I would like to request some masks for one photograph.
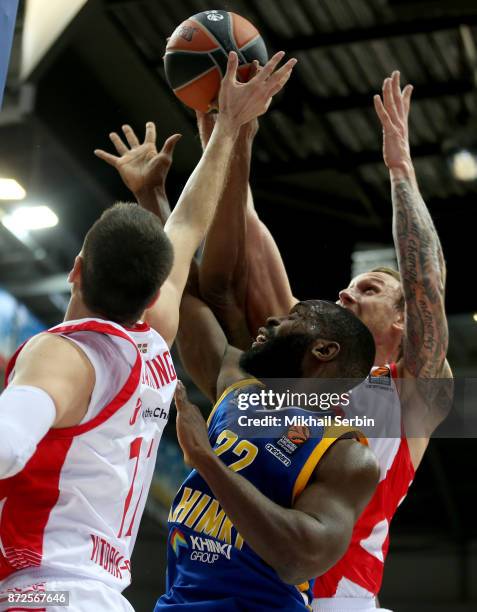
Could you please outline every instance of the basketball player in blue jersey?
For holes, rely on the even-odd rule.
[[[178,437],[186,463],[194,468],[182,485],[171,507],[169,520],[167,593],[159,599],[154,612],[170,612],[186,610],[236,612],[279,610],[290,612],[310,609],[311,595],[309,580],[330,568],[346,550],[354,524],[374,491],[378,478],[377,463],[369,449],[358,441],[359,433],[345,428],[310,426],[295,430],[285,427],[257,432],[238,427],[237,402],[240,394],[261,391],[260,379],[275,377],[311,378],[336,382],[341,378],[364,378],[372,365],[375,349],[371,334],[353,314],[332,303],[317,301],[299,302],[287,316],[269,320],[258,339],[248,351],[243,352],[229,345],[214,315],[190,285],[181,305],[180,346],[182,360],[195,382],[209,397],[218,399],[206,425],[198,409],[188,401],[184,388],[179,386],[176,396]],[[297,407],[280,411],[281,418],[310,414]],[[263,416],[263,407],[247,409],[247,417]]]

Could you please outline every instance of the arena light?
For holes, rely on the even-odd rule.
[[[17,235],[30,231],[55,227],[58,223],[58,217],[47,205],[39,205],[37,206],[22,206],[3,216],[2,223],[8,230]]]
[[[25,190],[15,179],[7,178],[0,178],[0,200],[21,200],[25,198],[26,194]]]
[[[457,180],[464,181],[473,181],[477,179],[477,155],[471,151],[466,149],[462,149],[455,152],[452,156],[450,161],[452,173]]]
[[[475,321],[477,324],[477,313],[474,313],[473,316],[474,323]]]

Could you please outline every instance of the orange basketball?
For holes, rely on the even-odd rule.
[[[310,438],[310,431],[308,427],[304,426],[293,426],[288,429],[287,436],[290,441],[297,445],[300,445]]]
[[[226,70],[229,51],[236,51],[239,59],[238,76],[243,82],[248,79],[252,62],[257,59],[262,66],[268,61],[268,55],[264,42],[259,32],[249,21],[237,14],[220,10],[212,10],[199,13],[182,22],[174,31],[167,44],[164,60],[166,77],[170,86],[178,98],[189,107],[204,112],[210,111],[210,104],[217,98],[221,82]]]

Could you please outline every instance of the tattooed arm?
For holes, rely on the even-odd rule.
[[[440,242],[431,217],[419,190],[411,158],[408,131],[408,119],[412,86],[408,85],[401,92],[399,72],[394,72],[392,76],[384,81],[382,101],[379,95],[374,97],[375,108],[383,127],[383,143],[384,160],[390,172],[393,210],[393,234],[402,281],[405,304],[405,321],[402,362],[398,364],[401,378],[415,378],[415,383],[404,388],[404,394],[419,413],[420,433],[430,434],[446,415],[451,403],[452,387],[434,379],[450,379],[452,375],[446,357],[448,346],[448,329],[444,303],[445,295],[446,267]],[[417,410],[415,406],[421,406],[423,410]]]

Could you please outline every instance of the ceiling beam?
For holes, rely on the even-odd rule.
[[[462,25],[477,25],[477,11],[461,15],[444,15],[437,17],[411,20],[407,21],[397,21],[389,23],[381,23],[369,28],[357,28],[340,31],[321,32],[311,35],[298,36],[286,41],[286,47],[289,54],[312,49],[324,49],[352,43],[403,37],[413,35],[450,30],[458,28]]]
[[[257,181],[272,177],[304,173],[315,172],[320,170],[331,169],[348,173],[352,169],[358,166],[377,163],[383,163],[382,150],[378,149],[344,154],[342,153],[338,156],[326,155],[312,155],[305,159],[287,160],[288,161],[274,160],[270,162],[261,162],[255,159],[252,168],[252,172]],[[426,143],[412,148],[412,158],[427,157],[442,154],[440,143]]]
[[[361,212],[359,198],[351,199],[344,199],[336,196],[313,191],[309,189],[303,190],[290,185],[280,183],[278,189],[274,190],[266,189],[263,183],[253,189],[254,195],[259,201],[268,202],[273,202],[274,205],[279,204],[291,207],[295,210],[301,210],[314,213],[323,216],[329,216],[354,225],[362,227],[379,227],[379,222],[370,215]],[[333,204],[329,205],[322,204],[324,201]],[[357,210],[352,213],[349,208]]]
[[[317,95],[311,94],[306,95],[307,99],[313,102],[313,110],[319,113],[350,110],[360,108],[373,108],[373,97],[378,91],[375,90],[367,93],[353,93],[342,96],[321,97]],[[474,91],[474,85],[470,79],[458,79],[444,82],[433,82],[420,84],[416,84],[413,93],[413,100],[422,100],[440,98],[448,96],[463,95]],[[275,106],[280,108],[280,102]]]

